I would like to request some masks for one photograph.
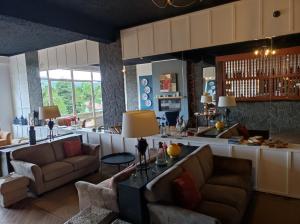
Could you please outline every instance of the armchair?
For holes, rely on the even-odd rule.
[[[10,145],[11,143],[11,133],[9,132],[0,131],[0,147],[3,146]]]

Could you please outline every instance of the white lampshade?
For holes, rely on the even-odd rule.
[[[150,136],[154,135],[159,133],[159,129],[158,125],[154,111],[130,111],[123,113],[122,130],[122,136],[128,138],[138,138]]]
[[[39,107],[39,118],[40,120],[51,119],[56,118],[61,116],[58,106],[47,106],[43,107]]]
[[[219,98],[218,107],[235,107],[236,105],[236,101],[234,96],[220,96]]]
[[[201,103],[211,103],[212,101],[212,96],[208,95],[202,95],[201,98]]]

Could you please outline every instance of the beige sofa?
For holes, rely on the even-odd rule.
[[[77,136],[74,137],[57,140],[50,143],[45,143],[20,149],[12,152],[11,155],[11,163],[16,173],[28,177],[30,180],[30,189],[35,193],[39,195],[73,180],[81,177],[98,170],[100,165],[99,154],[99,145],[94,145],[82,144],[83,155],[67,158],[64,156],[63,141],[74,139],[81,137]]]
[[[240,223],[244,214],[252,192],[252,180],[251,172],[252,168],[251,161],[242,159],[238,159],[226,157],[213,156],[212,152],[209,146],[205,146],[200,148],[175,165],[164,173],[154,179],[146,186],[145,197],[147,201],[151,222],[156,224],[171,223],[184,223],[191,224],[195,223],[208,224],[214,224],[218,223],[227,224],[236,224]],[[176,178],[180,176],[184,169],[190,172],[203,197],[201,203],[197,206],[196,210],[187,210],[176,205],[172,191],[172,181]]]
[[[0,147],[8,145],[12,144],[11,143],[11,133],[9,132],[0,131]]]

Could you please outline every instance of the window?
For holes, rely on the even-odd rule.
[[[41,83],[43,99],[43,105],[57,105],[59,108],[62,116],[71,115],[75,114],[82,120],[87,120],[86,124],[90,124],[87,126],[98,126],[103,125],[102,101],[101,80],[101,74],[98,72],[94,72],[74,70],[63,70],[52,70],[40,72]]]

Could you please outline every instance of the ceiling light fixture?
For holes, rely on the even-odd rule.
[[[171,6],[175,8],[181,8],[188,7],[194,4],[198,1],[202,2],[204,0],[152,0],[152,1],[158,8],[162,8],[163,9],[169,7],[167,6]]]

